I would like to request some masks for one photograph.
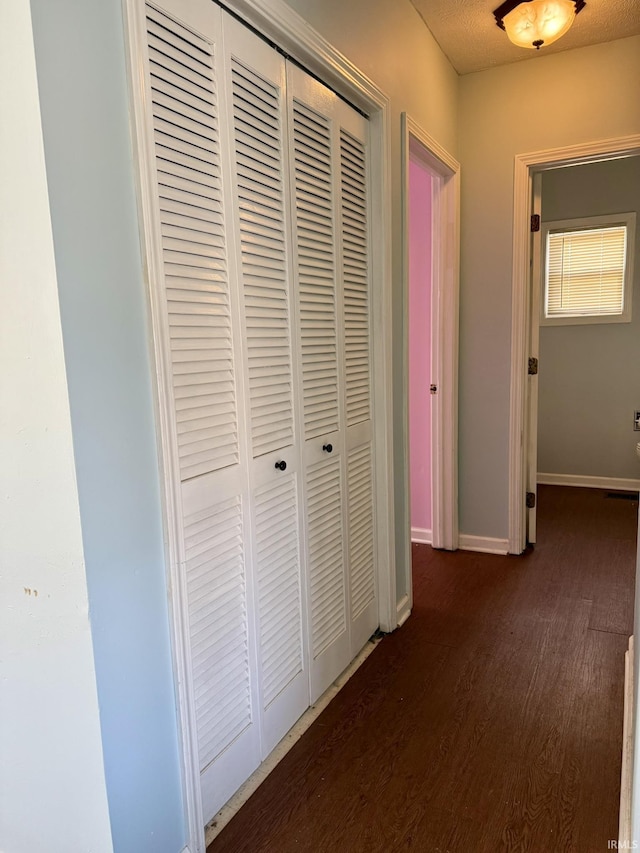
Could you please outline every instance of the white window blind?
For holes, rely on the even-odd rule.
[[[547,223],[546,229],[544,321],[578,321],[582,318],[601,318],[601,322],[625,319],[630,319],[630,279],[628,267],[629,259],[629,226],[618,219],[617,223],[601,224],[597,227],[562,229],[557,227],[569,223]]]

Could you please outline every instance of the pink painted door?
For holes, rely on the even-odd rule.
[[[432,518],[431,414],[431,397],[430,392],[431,374],[432,260],[432,176],[423,165],[412,159],[409,166],[409,411],[411,530],[413,541],[431,542]]]

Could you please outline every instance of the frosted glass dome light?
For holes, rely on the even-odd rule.
[[[586,4],[583,0],[514,0],[508,0],[493,12],[498,26],[505,30],[511,42],[520,47],[535,49],[552,44],[567,32],[571,26],[576,15]]]

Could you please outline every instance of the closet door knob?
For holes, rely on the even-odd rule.
[[[287,466],[285,461],[283,460],[275,463],[275,468],[281,471],[285,471]]]
[[[329,443],[324,445],[323,446],[322,450],[328,452],[326,453],[331,453],[333,449],[333,447],[331,443]]]

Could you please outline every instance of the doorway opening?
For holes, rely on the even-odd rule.
[[[531,355],[538,358],[537,393],[531,388],[530,399],[537,411],[532,410],[530,462],[535,485],[553,485],[601,489],[605,495],[638,497],[640,470],[635,448],[640,437],[634,420],[638,402],[636,365],[640,360],[640,270],[633,257],[637,235],[640,191],[640,156],[593,162],[548,170],[535,174],[533,200],[535,208],[540,197],[541,230],[532,235],[534,257],[532,289]],[[530,545],[539,540],[540,533],[530,520],[527,537]]]
[[[542,174],[561,168],[628,158],[640,154],[640,135],[636,135],[516,156],[515,162],[514,183],[514,227],[511,384],[509,508],[509,553],[519,554],[525,549],[528,541],[536,541],[536,513],[535,500],[538,472],[537,458],[538,442],[538,376],[528,359],[538,358],[539,336],[539,310],[540,288],[531,285],[540,281],[540,232],[536,230],[535,216],[541,214]],[[626,369],[628,365],[618,365],[618,371]]]
[[[403,114],[403,143],[404,321],[404,349],[403,394],[406,401],[404,430],[406,483],[405,492],[406,517],[411,520],[406,533],[406,559],[399,568],[405,575],[398,578],[399,597],[398,622],[402,623],[411,610],[411,540],[428,544],[440,549],[455,550],[458,546],[457,465],[457,391],[459,268],[459,164],[407,115]]]

